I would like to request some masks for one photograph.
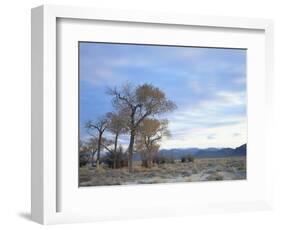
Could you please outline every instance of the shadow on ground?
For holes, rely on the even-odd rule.
[[[31,221],[31,215],[32,214],[28,213],[20,212],[22,213],[18,213],[18,216],[24,219]]]

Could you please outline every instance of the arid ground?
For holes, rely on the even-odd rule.
[[[79,179],[80,181],[79,186],[93,186],[116,185],[143,184],[163,183],[186,182],[207,181],[230,180],[239,180],[246,179],[246,157],[227,157],[223,158],[215,158],[195,159],[194,162],[187,162],[183,163],[179,161],[173,163],[157,164],[150,168],[141,167],[141,162],[137,161],[134,162],[134,173],[129,173],[127,168],[115,169],[111,169],[104,165],[103,165],[98,169],[89,165],[84,166],[79,169]]]

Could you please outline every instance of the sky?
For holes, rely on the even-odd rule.
[[[246,57],[247,51],[242,49],[234,49],[166,46],[99,43],[79,42],[79,54],[80,66],[79,70],[80,84],[80,136],[82,140],[89,137],[84,127],[86,121],[97,119],[107,112],[112,111],[111,97],[105,93],[108,87],[118,87],[127,82],[136,86],[141,84],[148,83],[160,88],[165,93],[167,98],[176,103],[177,109],[162,116],[169,120],[169,129],[172,135],[168,138],[164,138],[161,142],[161,149],[197,147],[201,148],[214,147],[237,147],[247,142],[246,90]],[[119,142],[126,147],[128,143],[128,135],[122,135]],[[105,134],[109,139],[111,134]]]

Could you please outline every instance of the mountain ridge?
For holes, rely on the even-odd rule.
[[[235,148],[213,148],[215,147],[207,148],[182,148],[164,149],[160,150],[159,153],[160,155],[169,157],[173,157],[177,159],[182,157],[183,156],[187,155],[191,155],[197,158],[221,157],[246,156],[247,148],[247,144],[242,145]]]

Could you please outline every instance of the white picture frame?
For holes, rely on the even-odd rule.
[[[241,18],[179,15],[140,12],[105,10],[86,8],[45,5],[32,9],[32,182],[31,195],[32,199],[31,210],[33,220],[42,224],[50,224],[118,219],[194,214],[195,213],[218,212],[268,209],[272,207],[272,186],[271,153],[270,144],[273,124],[271,118],[274,104],[272,92],[273,78],[273,21],[264,19],[253,19]],[[259,44],[263,44],[261,70],[259,83],[255,83],[252,78],[248,82],[250,89],[250,95],[248,95],[248,103],[257,98],[265,102],[256,105],[256,109],[266,111],[255,120],[253,116],[248,118],[254,121],[250,126],[250,132],[255,123],[259,123],[264,131],[260,136],[253,136],[252,143],[256,142],[258,147],[253,146],[251,151],[261,149],[266,160],[261,170],[264,176],[261,183],[252,188],[253,190],[262,186],[263,190],[251,199],[234,199],[210,200],[206,199],[202,202],[198,202],[199,198],[193,197],[194,201],[192,204],[187,202],[169,202],[163,206],[156,202],[149,207],[133,207],[129,201],[121,208],[111,211],[95,209],[82,211],[83,204],[78,208],[79,198],[70,196],[67,202],[75,198],[67,206],[72,207],[72,211],[60,209],[60,201],[66,193],[60,193],[60,188],[63,184],[59,175],[60,169],[60,159],[57,154],[59,146],[58,139],[58,114],[60,110],[58,100],[58,95],[60,91],[57,80],[58,70],[58,46],[57,42],[58,36],[58,23],[60,19],[100,21],[110,24],[114,22],[145,24],[153,25],[155,27],[179,27],[183,30],[186,26],[204,29],[213,28],[223,30],[233,30],[238,29],[244,31],[260,31],[263,37]],[[173,196],[183,189],[185,185],[173,185],[165,184],[157,187],[143,186],[133,186],[125,189],[115,188],[92,191],[106,198],[106,195],[114,190],[120,194],[131,194],[140,193],[147,194],[151,193],[156,195],[161,190],[165,189],[165,195]],[[208,186],[215,191],[214,184],[205,184],[203,187],[198,183],[190,186],[205,190]],[[244,184],[236,188],[240,189],[248,187]],[[229,188],[235,188],[236,184],[230,184]],[[264,138],[264,143],[259,143],[260,138]],[[253,163],[258,170],[259,163]],[[262,93],[254,90],[258,87]],[[215,43],[220,44],[219,38]],[[87,194],[92,193],[88,189]],[[250,111],[250,115],[254,113]]]

